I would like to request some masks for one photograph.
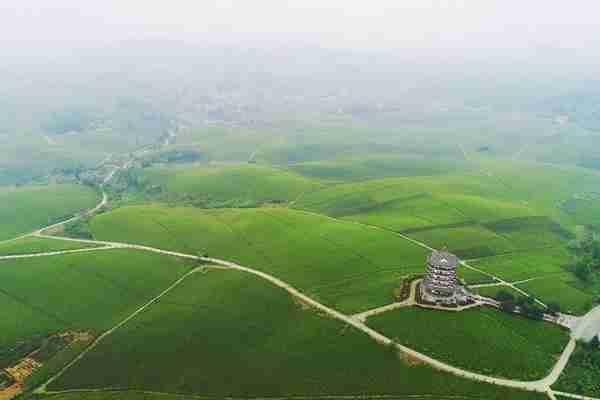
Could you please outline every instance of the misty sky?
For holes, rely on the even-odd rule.
[[[587,49],[598,47],[600,35],[597,19],[600,14],[600,3],[596,0],[473,0],[451,1],[415,0],[178,0],[159,1],[137,0],[1,0],[0,5],[0,43],[31,42],[53,42],[108,43],[121,41],[159,38],[202,43],[240,43],[245,40],[286,43],[313,44],[330,47],[407,48],[491,48],[514,49],[550,48]]]

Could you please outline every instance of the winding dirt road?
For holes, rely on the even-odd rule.
[[[285,290],[293,296],[314,308],[363,332],[377,342],[386,345],[394,345],[400,352],[440,370],[468,379],[519,389],[546,393],[550,391],[550,386],[554,384],[565,367],[575,347],[575,340],[571,339],[557,362],[551,371],[545,378],[534,381],[522,381],[492,377],[458,368],[399,344],[395,343],[389,338],[374,330],[357,319],[333,309],[311,298],[289,284],[269,274],[228,261],[211,257],[204,257],[140,245],[116,242],[84,240],[51,236],[36,233],[37,236],[51,239],[104,245],[99,249],[124,248],[150,252],[208,263],[251,274],[259,277]],[[109,335],[144,309],[159,299],[155,298],[133,314],[99,337],[94,343],[96,345]],[[19,258],[50,256],[73,253],[74,249],[54,252],[20,255]],[[44,391],[47,384],[54,380],[89,352],[89,350],[81,354],[48,382],[43,387]],[[0,260],[14,259],[14,256],[3,256]],[[97,250],[100,248],[92,248],[85,251]],[[175,286],[171,286],[166,292],[170,290]]]
[[[88,240],[49,236],[43,233],[98,211],[107,204],[108,198],[103,189],[102,199],[96,207],[86,212],[59,223],[48,226],[13,240],[30,236],[35,236],[50,239],[100,245],[100,247],[8,256],[0,256],[0,261],[5,260],[62,255],[66,254],[125,248],[151,252],[159,254],[204,262],[248,273],[259,277],[285,290],[293,296],[316,309],[363,332],[377,342],[386,345],[394,345],[400,352],[440,370],[468,379],[512,388],[546,393],[551,399],[556,394],[569,397],[589,400],[600,400],[587,397],[553,391],[551,387],[557,380],[567,364],[569,359],[575,348],[576,342],[574,338],[570,340],[556,363],[548,375],[540,380],[532,381],[523,381],[492,377],[458,368],[394,342],[389,338],[367,326],[362,318],[356,318],[342,313],[316,301],[285,282],[269,274],[228,261],[210,257],[204,257],[135,244],[105,241]],[[101,335],[84,351],[58,373],[35,391],[38,393],[44,393],[48,384],[55,380],[92,350],[108,336],[173,289],[199,268],[196,268],[183,276],[168,288],[112,328]],[[493,278],[502,285],[508,286],[526,295],[521,289],[506,281],[469,265],[464,261],[460,263],[466,267],[480,272]],[[405,235],[393,232],[404,239],[428,250],[435,250],[426,244],[413,239]],[[101,188],[110,181],[118,170],[130,166],[129,162],[119,168],[114,169],[104,180]],[[592,315],[593,321],[600,320],[600,306]],[[379,227],[370,225],[363,225],[375,229],[386,230]],[[339,221],[334,218],[326,217]]]

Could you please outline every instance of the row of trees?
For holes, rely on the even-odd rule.
[[[592,232],[588,232],[584,238],[584,239],[571,243],[571,248],[578,255],[577,259],[572,268],[575,275],[582,281],[587,284],[591,284],[594,283],[600,279],[600,238]]]
[[[495,298],[501,305],[502,310],[509,312],[519,312],[529,318],[537,320],[542,320],[545,313],[555,315],[560,312],[560,306],[556,303],[551,303],[547,304],[547,309],[535,302],[534,298],[526,296],[515,297],[512,293],[505,290],[501,290],[496,294]]]

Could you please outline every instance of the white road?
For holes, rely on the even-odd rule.
[[[568,361],[575,347],[575,340],[571,339],[554,367],[545,378],[534,381],[523,381],[493,377],[473,372],[456,367],[416,351],[408,347],[395,343],[391,339],[372,329],[357,319],[339,312],[309,297],[287,283],[269,274],[228,261],[210,257],[204,257],[140,245],[116,242],[80,240],[84,243],[94,243],[115,248],[125,248],[151,252],[171,256],[200,261],[221,266],[255,275],[285,290],[293,296],[301,300],[306,304],[365,333],[375,341],[384,345],[393,345],[401,352],[412,358],[416,359],[438,369],[464,378],[513,388],[546,393],[550,390],[550,386],[555,383]],[[101,340],[127,322],[141,311],[138,311],[98,338],[97,341]],[[40,253],[28,255],[21,255],[20,258],[33,257],[38,257],[46,255],[69,254],[73,250],[68,250],[61,252]],[[38,236],[56,240],[81,241],[77,239],[56,237],[38,234]],[[82,354],[65,368],[61,373],[83,357],[88,351]],[[144,307],[147,307],[158,299],[154,299]],[[6,258],[0,256],[0,260]]]
[[[1,256],[0,261],[9,259],[38,257],[121,248],[126,248],[152,252],[177,257],[202,261],[252,274],[264,279],[281,288],[310,306],[363,332],[379,343],[386,345],[394,345],[400,352],[440,370],[468,379],[512,388],[545,393],[552,398],[554,394],[586,400],[600,400],[552,391],[550,387],[554,384],[566,366],[571,355],[575,348],[576,341],[573,337],[566,346],[559,359],[546,377],[535,381],[523,381],[492,377],[458,368],[399,344],[395,343],[389,338],[365,325],[361,319],[346,315],[324,305],[309,297],[285,282],[269,274],[246,267],[224,260],[181,253],[142,245],[105,241],[86,240],[49,236],[43,233],[47,231],[96,212],[107,204],[107,195],[103,191],[102,200],[97,206],[83,214],[75,216],[65,221],[43,228],[23,237],[31,235],[53,239],[101,245],[101,247],[86,249],[58,251],[14,256]],[[81,359],[107,336],[128,322],[146,308],[155,302],[175,287],[189,275],[185,275],[162,293],[139,309],[114,327],[97,338],[95,342],[38,390],[43,392],[48,384]],[[598,325],[600,320],[600,306],[586,316],[576,330],[581,335],[586,335]],[[463,261],[462,265],[496,279],[499,283],[510,287],[526,295],[529,295],[514,285],[488,273],[471,266]],[[426,249],[433,251],[434,249],[426,244],[399,233],[392,232],[406,240]],[[102,186],[112,179],[118,169],[115,169],[106,177]],[[362,225],[375,229],[391,232],[380,227],[369,225]],[[132,163],[128,162],[121,168],[126,168]],[[337,221],[335,218],[327,217]]]
[[[564,397],[569,398],[580,400],[598,400],[600,399],[592,397],[581,395],[580,395],[558,391],[552,391],[553,394],[556,395]]]
[[[600,335],[600,305],[590,311],[585,315],[578,320],[575,325],[573,329],[573,336],[577,339],[588,341],[592,340],[594,336]]]

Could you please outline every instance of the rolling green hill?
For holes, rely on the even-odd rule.
[[[433,246],[440,247],[446,246],[464,258],[472,258],[505,253],[517,250],[563,245],[573,238],[575,226],[586,223],[576,213],[577,203],[569,203],[570,208],[565,209],[564,203],[579,193],[588,193],[600,187],[600,174],[579,168],[561,167],[538,164],[479,160],[477,171],[447,175],[389,178],[331,186],[304,196],[296,203],[295,207],[405,233]],[[586,201],[583,213],[591,213],[592,203]],[[594,212],[600,213],[600,202],[594,206]]]
[[[217,166],[166,168],[149,168],[143,170],[143,175],[149,186],[159,185],[168,196],[193,198],[207,206],[228,204],[248,206],[252,206],[262,203],[284,203],[294,200],[304,193],[315,190],[321,186],[318,182],[284,170],[264,166],[252,165],[240,165],[236,166]]]
[[[191,253],[206,254],[238,262],[244,265],[268,272],[296,286],[317,299],[345,311],[358,311],[390,303],[393,298],[393,288],[397,286],[401,277],[408,273],[422,271],[426,254],[425,250],[392,233],[321,216],[283,208],[201,210],[192,208],[172,208],[157,206],[136,206],[123,208],[94,217],[91,222],[92,231],[97,238],[133,242]]]
[[[441,175],[469,169],[471,164],[460,161],[447,159],[437,160],[408,156],[400,157],[396,155],[364,155],[366,156],[344,159],[306,162],[291,164],[288,168],[305,176],[334,181],[350,181],[371,179],[395,176],[418,176]]]
[[[0,187],[0,236],[0,240],[8,239],[63,220],[82,210],[93,207],[99,200],[98,194],[92,189],[85,185],[63,185],[29,186],[17,188]]]

